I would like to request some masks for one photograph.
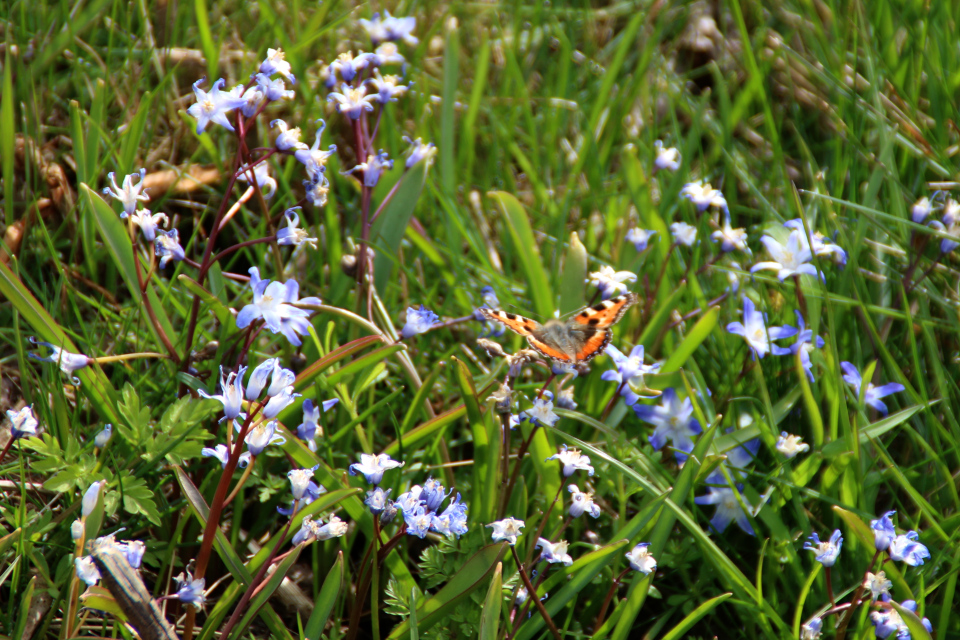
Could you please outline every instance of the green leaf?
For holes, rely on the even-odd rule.
[[[901,618],[908,628],[912,639],[917,640],[933,640],[930,634],[923,625],[921,619],[913,612],[894,601],[890,601],[890,605],[899,613]]]
[[[314,608],[304,629],[304,635],[307,640],[320,640],[322,632],[343,587],[344,581],[344,558],[342,550],[337,553],[337,558],[326,577],[315,601]]]
[[[414,450],[430,439],[435,437],[438,432],[448,425],[457,421],[467,414],[464,404],[451,409],[420,425],[403,435],[401,439],[393,441],[384,449],[384,453],[388,453],[393,457],[400,455],[401,449]]]
[[[276,567],[265,584],[261,584],[259,591],[251,599],[243,616],[231,634],[230,638],[235,639],[240,638],[254,617],[278,588],[295,563],[305,545],[300,543]]]
[[[467,412],[473,438],[474,463],[473,468],[473,490],[470,503],[471,511],[477,521],[486,523],[494,520],[500,482],[499,464],[500,458],[501,432],[490,411],[482,412],[471,375],[464,362],[454,358],[457,380]]]
[[[201,299],[202,302],[209,305],[219,321],[222,325],[231,326],[235,323],[235,319],[229,308],[218,298],[194,280],[185,274],[180,274],[177,278],[184,286],[186,289]]]
[[[481,615],[479,630],[479,640],[497,640],[503,599],[502,574],[502,563],[498,563],[485,599]]]
[[[14,65],[11,59],[11,46],[6,46],[2,83],[2,91],[0,91],[0,156],[2,168],[2,175],[4,186],[3,197],[6,226],[13,225],[15,221],[14,194],[14,172],[16,164],[15,153],[15,106],[16,96],[13,89],[12,75]],[[6,266],[0,260],[0,266]]]
[[[376,343],[383,343],[383,338],[377,334],[360,338],[339,347],[306,368],[298,375],[294,384],[296,391],[301,392],[312,384],[322,372],[334,364]]]
[[[440,112],[440,134],[438,146],[442,191],[449,197],[453,197],[456,188],[455,123],[456,92],[459,79],[459,30],[455,19],[451,19],[446,22],[446,34],[443,61],[443,79]]]
[[[408,348],[403,344],[395,344],[389,346],[383,347],[356,359],[332,373],[328,377],[326,382],[330,385],[334,385],[346,378],[380,362],[385,359]]]
[[[426,180],[427,161],[420,161],[401,177],[388,201],[383,205],[383,209],[374,222],[370,234],[372,244],[381,248],[376,254],[374,261],[375,284],[377,291],[383,292],[392,279],[396,266],[391,257],[397,255],[408,224],[412,216]],[[386,252],[381,249],[388,248]]]
[[[554,299],[548,278],[543,266],[537,244],[526,211],[517,199],[512,194],[501,191],[493,191],[488,194],[499,206],[514,246],[528,285],[528,291],[534,303],[534,309],[541,318],[553,318],[554,306]]]
[[[134,164],[145,129],[148,115],[152,113],[152,101],[155,94],[146,90],[140,97],[137,113],[132,120],[124,133],[123,140],[120,147],[118,168],[121,174],[129,174],[136,171]]]
[[[926,405],[919,405],[907,408],[858,430],[858,439],[862,445],[883,435],[906,421],[927,406],[934,404],[940,400],[935,400]],[[822,452],[824,457],[831,458],[849,451],[847,441],[841,438],[830,442],[824,446]]]
[[[587,251],[581,242],[578,233],[572,232],[569,247],[565,257],[560,288],[560,314],[566,314],[578,309],[584,305],[586,276],[588,267],[587,263],[588,257]]]
[[[124,479],[120,476],[120,488],[124,510],[131,514],[141,513],[156,525],[160,525],[160,515],[154,499],[154,494],[146,485],[145,479],[135,477],[128,477]]]
[[[663,636],[662,640],[678,640],[683,637],[695,624],[720,604],[731,597],[733,593],[726,593],[708,600],[702,603],[690,613],[679,623]]]
[[[500,562],[508,547],[505,542],[486,546],[473,555],[455,575],[433,596],[429,598],[416,609],[416,618],[420,631],[426,631],[445,617],[454,607],[474,590],[484,583],[487,577]],[[389,635],[389,639],[396,640],[409,634],[411,621],[407,620],[396,626]]]

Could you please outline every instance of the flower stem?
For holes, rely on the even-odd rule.
[[[549,505],[540,522],[535,536],[537,540],[541,537],[552,510],[558,501],[563,490],[563,481],[561,484],[551,504]],[[535,545],[530,547],[527,556],[526,561],[528,565],[532,559],[535,547]]]
[[[228,504],[232,503],[250,475],[252,471],[256,458],[255,456],[251,456],[251,460],[244,471],[241,477],[229,495],[225,498],[224,503]]]
[[[594,633],[601,626],[606,616],[606,613],[620,585],[623,579],[631,569],[629,567],[625,569],[613,580],[593,626]]]
[[[511,545],[511,550],[522,580],[528,591],[528,598],[533,599],[534,603],[554,637],[557,640],[562,640],[562,636],[546,610],[543,604],[537,596],[537,592],[519,559],[515,546]]]
[[[131,353],[119,355],[90,358],[90,360],[99,364],[146,358],[152,358],[167,359],[170,357],[161,353],[151,352],[143,352],[139,353]]]
[[[849,604],[849,609],[842,616],[839,623],[836,638],[838,640],[843,640],[845,636],[849,623],[857,607],[859,606],[861,597],[865,588],[866,578],[866,574],[872,570],[882,552],[878,549],[875,553],[864,574],[864,579],[857,587]],[[829,586],[829,568],[827,568],[827,583]],[[837,609],[836,604],[832,608]],[[833,600],[831,596],[831,602],[833,605]]]

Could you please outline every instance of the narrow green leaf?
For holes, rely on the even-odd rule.
[[[298,375],[294,384],[296,391],[301,392],[310,386],[322,372],[334,364],[374,344],[382,343],[384,339],[376,335],[359,338],[339,347],[306,368]]]
[[[420,631],[425,631],[442,620],[447,613],[474,590],[484,583],[487,577],[500,562],[508,547],[505,542],[486,546],[473,555],[455,575],[434,595],[423,602],[421,606],[416,608],[416,617]],[[389,639],[396,640],[409,634],[411,621],[407,620],[396,626],[389,635]]]
[[[412,216],[426,180],[427,162],[421,161],[415,165],[401,177],[392,195],[375,221],[371,229],[371,243],[380,248],[374,259],[375,286],[381,296],[392,279],[396,266],[391,256],[397,255],[407,227]]]
[[[20,601],[19,612],[15,626],[13,630],[12,638],[23,638],[27,623],[31,617],[31,607],[38,578],[35,574],[30,580],[25,590],[16,595]]]
[[[932,640],[932,637],[923,625],[921,619],[913,612],[896,602],[891,600],[890,605],[899,613],[901,618],[908,628],[912,639],[917,640]]]
[[[0,159],[2,159],[2,174],[4,186],[3,198],[5,214],[5,224],[9,226],[14,224],[16,217],[14,202],[14,171],[16,164],[15,155],[15,105],[16,97],[13,90],[12,74],[13,66],[11,59],[11,46],[6,46],[3,72],[2,87],[0,94]]]
[[[858,440],[863,444],[877,438],[902,424],[928,405],[918,405],[903,410],[858,430]],[[841,438],[830,442],[823,447],[823,455],[828,458],[836,456],[849,451],[847,440]],[[939,401],[933,401],[928,404],[932,405]]]
[[[326,577],[315,601],[314,608],[304,629],[304,635],[307,640],[319,640],[325,625],[336,603],[344,584],[344,557],[342,551],[338,551],[337,558]]]
[[[441,100],[440,127],[440,137],[438,145],[442,189],[448,197],[452,197],[456,187],[455,122],[456,91],[459,79],[459,31],[456,19],[451,17],[446,22],[446,34],[443,61],[443,80]]]
[[[209,305],[220,323],[224,325],[231,325],[235,323],[234,317],[230,310],[226,305],[210,292],[194,280],[185,274],[179,274],[178,279],[184,286],[189,291],[200,298],[204,303]]]
[[[209,85],[216,81],[218,77],[219,50],[215,44],[210,27],[207,6],[205,0],[195,0],[194,5],[196,20],[196,26],[199,33],[202,48],[207,64],[207,84]]]
[[[479,640],[497,640],[503,599],[502,586],[502,563],[498,563],[485,599],[481,615],[479,630]]]
[[[334,385],[341,381],[348,376],[353,375],[368,367],[372,366],[397,353],[406,350],[406,345],[402,344],[396,344],[383,347],[354,360],[331,374],[327,379],[327,384]]]
[[[512,194],[501,191],[494,191],[487,194],[498,203],[528,284],[528,291],[534,303],[534,310],[542,318],[552,318],[554,310],[554,300],[548,277],[542,263],[537,243],[526,212],[522,205]]]
[[[499,473],[500,449],[501,441],[499,428],[496,424],[490,411],[484,413],[480,406],[470,372],[462,361],[454,358],[458,384],[467,412],[473,438],[474,451],[473,484],[474,491],[471,495],[471,511],[479,522],[489,522],[494,521],[500,481]]]
[[[679,623],[663,636],[662,640],[679,640],[679,638],[685,637],[686,632],[690,630],[695,624],[709,613],[720,604],[731,597],[733,593],[726,593],[708,600],[702,603],[690,613]]]
[[[144,133],[148,116],[152,111],[152,102],[154,94],[147,90],[140,97],[137,113],[129,124],[123,136],[120,148],[118,166],[120,173],[125,175],[136,172],[134,164]]]
[[[463,404],[443,413],[411,430],[409,433],[403,434],[402,439],[393,441],[383,451],[395,457],[399,455],[402,447],[409,450],[414,450],[429,439],[435,437],[438,432],[448,425],[461,419],[466,413],[466,408]]]

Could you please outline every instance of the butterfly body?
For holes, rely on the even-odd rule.
[[[628,308],[638,301],[637,293],[629,293],[577,311],[567,320],[552,319],[543,324],[519,315],[498,310],[480,309],[486,318],[503,324],[513,331],[526,337],[531,347],[544,356],[560,363],[571,364],[586,362],[602,353],[612,338],[611,326],[620,320]]]

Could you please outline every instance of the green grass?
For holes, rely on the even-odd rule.
[[[296,559],[300,588],[325,619],[292,613],[274,596],[242,637],[345,637],[361,581],[373,582],[358,626],[360,637],[508,637],[553,637],[539,612],[510,614],[520,578],[511,552],[490,546],[488,522],[509,514],[527,521],[516,552],[532,558],[538,528],[553,539],[569,503],[565,485],[589,486],[604,511],[598,519],[575,519],[562,531],[575,564],[545,573],[543,607],[565,637],[797,638],[801,624],[830,607],[825,571],[801,545],[811,533],[843,532],[843,550],[829,577],[838,603],[850,601],[874,552],[866,523],[893,509],[900,532],[915,528],[933,556],[920,568],[885,562],[896,602],[914,598],[940,638],[960,638],[957,598],[960,446],[960,325],[957,254],[937,255],[942,233],[909,220],[912,203],[939,190],[956,197],[959,9],[948,2],[613,3],[405,3],[391,13],[416,16],[419,45],[401,45],[413,90],[384,110],[376,143],[398,161],[371,194],[374,212],[403,174],[404,136],[437,144],[433,167],[410,170],[373,228],[377,290],[370,306],[342,265],[362,238],[362,193],[358,180],[340,173],[357,165],[352,129],[327,103],[317,63],[370,44],[356,21],[380,7],[346,3],[92,2],[7,2],[1,9],[0,157],[3,205],[0,242],[0,409],[33,405],[45,437],[20,441],[0,463],[4,487],[0,507],[0,635],[18,638],[31,607],[46,607],[32,638],[63,637],[66,619],[81,636],[130,637],[112,615],[69,612],[74,545],[69,531],[89,482],[105,478],[103,534],[147,542],[143,578],[156,598],[176,591],[171,580],[194,560],[221,469],[198,452],[225,439],[215,403],[176,399],[198,388],[217,394],[218,367],[234,368],[247,337],[230,314],[251,302],[250,288],[227,277],[258,266],[264,279],[299,281],[301,295],[323,299],[300,349],[268,331],[255,337],[246,360],[252,368],[270,356],[298,372],[297,391],[316,401],[339,397],[338,407],[324,416],[316,454],[294,437],[260,456],[240,497],[225,506],[206,585],[219,581],[194,636],[208,638],[225,624],[265,559],[249,546],[272,547],[288,521],[275,510],[291,503],[286,471],[319,463],[316,479],[332,496],[313,509],[352,523],[346,536],[308,546]],[[140,288],[128,232],[114,203],[98,198],[108,174],[179,172],[194,164],[219,171],[219,177],[182,192],[156,187],[147,206],[169,214],[189,258],[200,262],[236,156],[236,137],[216,125],[196,136],[191,85],[201,77],[244,83],[270,48],[282,47],[298,79],[295,100],[268,107],[247,139],[252,148],[272,145],[271,119],[284,118],[311,144],[318,117],[328,123],[322,144],[340,149],[327,165],[331,198],[325,207],[303,206],[300,225],[319,239],[317,249],[254,244],[228,255],[204,277],[183,262],[157,272]],[[691,397],[704,432],[683,468],[647,442],[651,432],[599,377],[615,365],[604,355],[572,381],[577,408],[533,437],[512,493],[504,495],[500,417],[487,398],[503,381],[507,366],[477,345],[480,322],[456,322],[394,345],[407,308],[424,305],[448,321],[472,315],[491,285],[505,310],[544,320],[595,299],[582,276],[605,265],[636,273],[641,302],[616,326],[614,343],[622,352],[643,343],[648,361],[664,365],[646,384]],[[469,533],[456,541],[405,537],[370,579],[367,549],[377,525],[363,503],[365,483],[344,473],[360,454],[383,451],[406,463],[384,478],[394,497],[433,475],[469,503]],[[779,282],[768,270],[749,276],[749,266],[768,258],[758,238],[797,216],[848,251],[845,269],[816,257],[824,279]],[[809,384],[792,355],[752,361],[743,340],[724,329],[742,310],[741,293],[751,297],[775,325],[796,324],[796,308],[827,345],[811,354],[816,381]],[[757,506],[753,538],[732,524],[722,535],[709,530],[713,508],[693,503],[730,450],[750,437],[761,441],[744,480],[743,500]],[[275,197],[247,201],[216,241],[214,251],[275,233],[284,210],[301,200],[303,169],[292,157],[272,157]],[[30,335],[94,357],[143,352],[202,353],[189,370],[157,358],[92,365],[75,388],[53,365],[28,361]],[[679,194],[685,184],[702,178],[721,190],[753,253],[719,257],[709,220]],[[887,397],[888,418],[864,406],[842,378],[840,361],[852,362],[876,384],[899,382],[906,390]],[[562,443],[586,450],[598,473],[563,479],[555,462],[544,462]],[[659,567],[653,578],[629,572],[600,612],[637,542],[649,542]],[[550,371],[529,363],[516,385],[528,410]],[[811,450],[787,461],[773,446],[781,430],[804,437]],[[677,172],[652,170],[657,139],[681,151]],[[698,245],[671,249],[670,224],[681,220],[698,227]],[[658,231],[642,255],[623,239],[633,226]],[[874,637],[865,605],[853,617],[845,637]],[[301,399],[278,417],[290,432],[302,421]],[[116,428],[110,445],[97,453],[92,440],[108,421]],[[526,422],[507,442],[514,455],[531,430]],[[510,333],[498,340],[511,353],[527,345]],[[739,293],[726,295],[729,273],[740,275]],[[189,331],[195,296],[199,298],[196,332]],[[824,621],[825,638],[835,636],[833,615]],[[168,621],[182,610],[169,600]]]

